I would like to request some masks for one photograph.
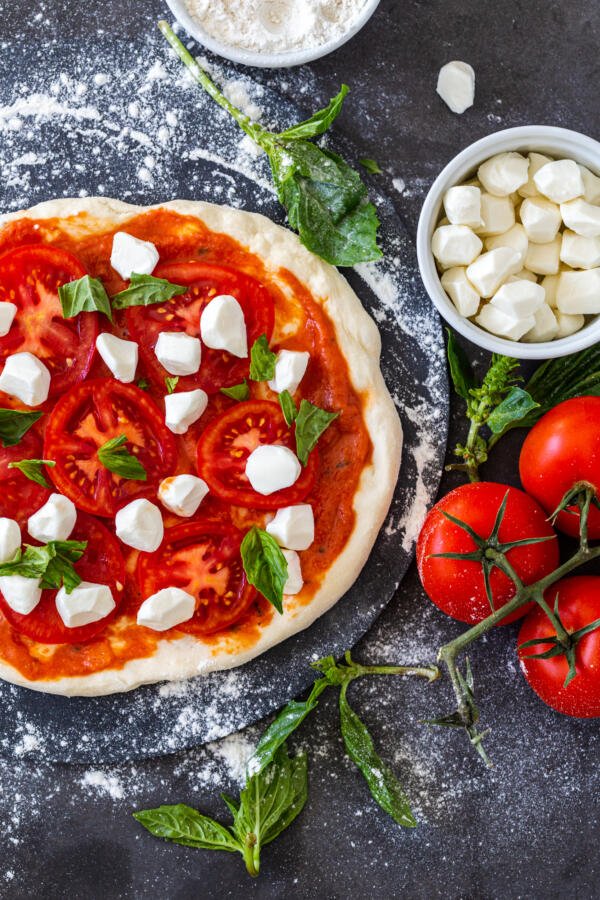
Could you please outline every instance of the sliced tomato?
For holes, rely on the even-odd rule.
[[[31,613],[24,615],[14,612],[8,605],[0,592],[0,608],[11,625],[20,633],[38,642],[50,644],[68,643],[73,644],[84,643],[102,632],[110,621],[114,619],[123,597],[125,578],[125,565],[117,540],[100,521],[83,513],[78,513],[76,526],[69,539],[88,542],[87,548],[75,567],[82,580],[110,586],[116,607],[109,615],[98,621],[81,627],[69,628],[65,626],[56,608],[55,601],[57,590],[43,590],[40,602]]]
[[[98,331],[98,317],[96,313],[82,313],[71,319],[64,319],[58,295],[58,287],[85,275],[86,271],[78,258],[71,253],[55,247],[39,244],[22,246],[0,255],[0,301],[11,301],[19,307],[15,320],[8,334],[0,339],[0,363],[10,355],[25,351],[31,352],[45,364],[51,373],[50,397],[57,397],[85,377],[91,365]]]
[[[166,529],[162,546],[155,553],[140,553],[136,576],[140,593],[143,599],[166,587],[178,587],[195,597],[197,602],[195,614],[191,620],[175,627],[179,630],[194,634],[211,634],[231,626],[243,616],[256,597],[256,590],[247,582],[240,555],[240,546],[243,536],[242,532],[229,523],[208,519],[197,519],[192,522]]]
[[[314,450],[295,484],[289,487],[266,496],[258,493],[252,488],[245,473],[246,461],[255,448],[264,444],[279,444],[287,447],[295,452],[295,442],[293,433],[286,423],[279,405],[269,401],[253,400],[239,403],[212,421],[205,430],[198,443],[197,465],[199,474],[207,483],[214,494],[233,505],[257,509],[275,509],[302,501],[309,493],[315,481],[317,469],[317,454]]]
[[[42,440],[35,431],[29,430],[17,445],[4,448],[0,446],[0,516],[17,520],[22,529],[26,526],[27,519],[45,503],[49,495],[48,490],[27,478],[20,470],[9,468],[10,463],[30,459],[40,459],[42,454]]]
[[[227,268],[198,262],[164,264],[158,267],[152,275],[189,287],[187,292],[164,303],[143,307],[132,307],[127,310],[127,325],[132,339],[138,342],[142,360],[149,375],[162,389],[167,372],[157,360],[154,350],[160,331],[183,331],[198,338],[201,311],[213,297],[223,294],[232,295],[238,300],[244,312],[249,346],[263,333],[270,339],[274,322],[274,304],[272,296],[264,285],[247,274]],[[214,393],[222,387],[240,382],[248,373],[249,359],[240,359],[224,351],[202,347],[202,361],[199,373],[179,378],[178,390],[204,389],[208,393]]]
[[[136,387],[110,379],[96,379],[75,387],[58,402],[50,416],[46,427],[44,453],[46,458],[53,459],[57,465],[48,472],[58,490],[70,498],[79,509],[102,516],[114,516],[123,505],[138,497],[155,496],[160,481],[174,471],[177,454],[174,437],[164,424],[162,413],[149,396]],[[97,450],[109,440],[124,434],[128,438],[126,449],[140,460],[147,473],[147,481],[125,479],[105,468],[98,459]]]

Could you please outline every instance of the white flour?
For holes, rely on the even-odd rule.
[[[261,52],[281,52],[318,47],[340,36],[349,29],[365,5],[365,0],[186,0],[186,6],[192,18],[196,20],[209,36],[223,44]]]

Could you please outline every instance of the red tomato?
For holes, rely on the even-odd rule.
[[[544,415],[529,432],[522,448],[519,463],[520,476],[524,489],[539,501],[548,514],[554,512],[566,492],[580,481],[587,481],[596,486],[598,495],[600,487],[600,397],[586,396],[564,401]],[[560,512],[556,524],[559,529],[572,536],[579,536],[579,513],[576,507],[571,507],[576,513]],[[600,538],[600,510],[591,506],[588,520],[588,536],[593,539]]]
[[[165,264],[158,267],[153,274],[177,284],[189,286],[187,293],[173,298],[167,302],[146,307],[132,307],[127,310],[127,325],[133,340],[139,343],[141,357],[149,374],[158,385],[164,387],[164,379],[168,374],[156,358],[154,348],[160,331],[185,331],[194,337],[198,336],[201,311],[213,297],[222,294],[235,296],[243,309],[246,323],[249,349],[257,338],[263,333],[270,338],[274,321],[274,303],[269,291],[258,281],[250,276],[235,270],[199,262]],[[201,367],[198,374],[180,377],[177,390],[203,389],[208,393],[214,393],[221,387],[241,382],[248,372],[249,360],[235,357],[228,353],[203,346]]]
[[[110,379],[91,380],[73,389],[58,401],[48,420],[45,437],[44,456],[56,462],[56,466],[49,470],[49,475],[59,491],[67,496],[82,510],[102,516],[114,516],[120,507],[136,498],[156,495],[159,482],[174,471],[177,451],[173,436],[164,424],[163,417],[156,405],[141,389]],[[109,471],[98,460],[97,449],[109,440],[123,434],[128,437],[127,450],[138,458],[147,472],[147,481],[127,480]]]
[[[42,440],[35,431],[29,430],[17,445],[4,448],[0,446],[0,516],[16,519],[23,529],[27,523],[27,519],[45,503],[49,495],[49,491],[26,477],[20,470],[8,468],[10,463],[30,459],[39,459],[42,455]],[[43,469],[44,474],[49,470]]]
[[[600,718],[600,630],[596,629],[582,637],[576,644],[576,675],[565,688],[564,683],[570,668],[564,654],[547,659],[526,659],[529,655],[543,653],[551,648],[552,644],[542,643],[518,650],[521,668],[529,685],[548,706],[566,715],[584,718]],[[546,603],[553,610],[557,594],[559,617],[566,631],[571,634],[600,618],[600,576],[577,576],[562,580],[548,589],[545,594]],[[555,636],[556,630],[542,609],[537,605],[523,621],[518,638],[518,647],[527,641]]]
[[[177,630],[200,635],[210,634],[225,629],[239,620],[249,608],[256,596],[256,591],[247,581],[242,565],[239,548],[244,534],[231,524],[208,519],[198,518],[191,522],[167,529],[161,546],[155,553],[141,553],[138,560],[137,581],[143,599],[166,587],[178,587],[195,597],[197,601],[196,612],[191,620],[176,626]]]
[[[497,513],[504,497],[508,493],[506,509],[499,531],[499,541],[505,543],[528,538],[555,536],[542,510],[534,500],[520,490],[500,484],[482,482],[464,485],[452,491],[434,506],[427,516],[417,544],[417,565],[424,589],[435,605],[452,617],[474,625],[492,613],[486,593],[482,567],[480,561],[433,558],[434,553],[469,553],[476,550],[476,544],[464,530],[444,517],[444,511],[468,524],[481,538],[488,538],[492,532]],[[511,549],[506,553],[507,559],[525,584],[533,583],[558,567],[559,557],[558,541],[554,540]],[[498,609],[515,595],[514,583],[496,567],[491,571],[490,582],[494,609]],[[505,617],[501,625],[522,617],[527,610],[526,606]]]
[[[98,635],[115,616],[123,596],[125,577],[125,564],[116,538],[97,519],[79,512],[76,525],[70,540],[88,541],[88,545],[81,559],[73,565],[83,581],[110,586],[116,607],[109,615],[98,621],[84,626],[72,628],[66,627],[56,609],[55,600],[57,590],[43,590],[40,602],[31,613],[24,615],[15,612],[8,606],[0,592],[0,608],[11,625],[20,633],[38,642],[50,644],[68,643],[73,644],[83,643]]]
[[[252,488],[245,473],[246,459],[259,444],[281,444],[295,451],[295,442],[293,433],[286,423],[279,404],[268,401],[252,400],[239,403],[212,421],[202,435],[198,443],[197,465],[199,474],[207,483],[214,494],[233,505],[259,509],[275,509],[302,501],[310,491],[316,478],[317,463],[316,452],[312,452],[296,483],[290,487],[265,496],[258,493]]]
[[[51,374],[50,397],[57,397],[85,377],[91,365],[98,331],[98,318],[96,313],[82,313],[71,319],[64,319],[58,295],[58,287],[85,275],[86,271],[76,256],[59,248],[41,245],[24,245],[0,255],[0,301],[12,301],[18,308],[16,318],[8,334],[0,339],[0,364],[9,356],[18,352],[29,351],[46,365]]]

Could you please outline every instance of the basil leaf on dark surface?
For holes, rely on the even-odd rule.
[[[42,417],[42,412],[33,412],[9,409],[0,409],[0,441],[3,447],[9,447],[17,445],[34,423]]]
[[[128,440],[127,435],[121,435],[108,441],[98,449],[97,453],[100,463],[107,469],[125,479],[147,481],[147,473],[141,462],[124,447]]]
[[[56,463],[50,460],[36,459],[28,459],[26,460],[16,461],[8,464],[8,468],[14,468],[20,470],[24,476],[30,480],[35,482],[45,488],[51,489],[52,487],[45,477],[42,470],[43,466],[55,467]]]
[[[501,402],[490,414],[487,420],[487,424],[493,434],[499,434],[505,430],[510,426],[518,423],[526,417],[531,411],[539,406],[533,399],[527,391],[516,386],[511,389],[509,393]]]
[[[249,376],[251,380],[259,382],[262,381],[267,381],[273,378],[275,373],[275,365],[277,357],[269,348],[268,342],[265,333],[258,338],[254,342],[251,349],[251,359]]]
[[[291,426],[296,419],[298,414],[292,395],[286,389],[278,395],[279,402],[287,425]]]
[[[226,827],[185,804],[163,805],[157,808],[134,812],[132,816],[153,835],[186,846],[200,849],[221,850],[232,852],[242,852],[242,848],[237,840]]]
[[[368,158],[361,158],[359,162],[363,168],[367,171],[372,174],[382,174],[382,170],[379,165],[374,159]]]
[[[131,273],[130,286],[112,297],[112,305],[114,309],[121,309],[136,306],[147,306],[168,301],[175,296],[181,295],[187,292],[188,287],[171,283],[166,279],[158,278],[151,275]]]
[[[309,453],[313,450],[322,434],[339,415],[337,412],[333,413],[322,409],[303,399],[301,402],[295,422],[295,433],[297,456],[303,465],[307,465]]]
[[[174,392],[179,381],[179,376],[174,376],[172,377],[168,376],[164,378],[167,392],[169,395]]]
[[[477,380],[469,360],[464,350],[456,340],[452,331],[446,328],[448,337],[447,344],[447,355],[452,382],[456,393],[465,400],[468,401],[470,397],[470,389],[477,387]]]
[[[112,310],[110,300],[102,282],[98,279],[86,275],[81,278],[67,283],[58,288],[58,294],[61,304],[64,318],[72,318],[83,312],[101,312],[112,322]]]
[[[279,546],[273,537],[262,529],[254,525],[245,535],[240,549],[243,567],[249,582],[274,606],[279,613],[283,613],[283,591],[288,575],[288,568],[286,560]]]
[[[0,565],[0,575],[20,575],[27,578],[40,579],[42,589],[59,589],[63,583],[68,594],[81,583],[81,579],[72,565],[81,558],[87,546],[87,541],[52,541],[45,545],[37,546],[26,545],[24,551],[19,550],[14,559]]]
[[[220,388],[220,392],[230,398],[239,401],[243,401],[248,399],[250,392],[246,379],[241,383],[228,387]]]
[[[347,753],[362,773],[367,783],[372,796],[385,812],[389,814],[395,822],[405,827],[416,827],[417,823],[413,815],[404,791],[393,772],[381,759],[376,751],[371,737],[366,727],[349,705],[346,695],[348,685],[343,683],[340,693],[339,701],[341,729]]]
[[[327,106],[313,114],[310,118],[293,126],[277,135],[280,140],[307,140],[323,134],[333,123],[341,111],[344,100],[349,90],[347,84],[342,84],[339,92],[329,102]]]

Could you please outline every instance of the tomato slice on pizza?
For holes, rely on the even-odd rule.
[[[10,464],[26,460],[42,458],[42,440],[35,431],[29,430],[17,445],[9,447],[0,447],[0,516],[16,520],[22,528],[26,526],[27,519],[44,504],[49,495],[49,490],[29,479],[17,468],[10,468]]]

